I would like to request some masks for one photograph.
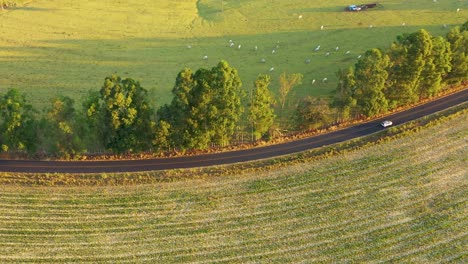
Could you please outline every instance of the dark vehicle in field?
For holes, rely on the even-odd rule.
[[[369,4],[351,5],[348,6],[344,9],[347,11],[360,11],[365,10],[369,8],[373,8],[377,6],[377,3],[369,3]]]

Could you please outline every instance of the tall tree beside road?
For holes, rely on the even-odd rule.
[[[33,110],[32,106],[27,103],[25,95],[20,93],[17,89],[10,89],[0,99],[0,134],[1,132],[0,142],[2,151],[26,151],[31,152],[35,150],[35,145],[36,141],[35,134],[35,130],[36,123],[34,119]]]
[[[259,75],[254,83],[254,87],[252,91],[251,100],[249,104],[248,120],[252,131],[253,140],[255,141],[260,139],[266,134],[273,124],[276,117],[274,113],[273,105],[275,101],[273,93],[269,90],[270,76],[266,75]]]
[[[122,80],[119,76],[113,75],[105,78],[104,84],[101,89],[98,100],[90,103],[87,111],[89,119],[101,124],[97,129],[102,129],[99,134],[105,147],[119,153],[146,150],[150,148],[153,134],[154,123],[151,118],[153,111],[147,100],[147,92],[139,83],[130,78]]]
[[[448,72],[452,69],[451,64],[452,53],[448,41],[442,37],[437,37],[432,39],[432,49],[430,55],[425,59],[425,63],[421,76],[418,88],[418,94],[420,99],[427,98],[431,97],[437,94],[440,90],[443,84],[443,79],[447,76]]]
[[[451,60],[452,69],[447,78],[447,82],[451,84],[458,85],[467,80],[468,78],[468,21],[461,27],[456,27],[450,30],[450,31],[447,35],[447,39],[450,44],[452,53]]]
[[[389,57],[378,49],[374,48],[375,49],[368,50],[360,60],[355,65],[354,77],[355,81],[354,96],[356,100],[357,107],[360,109],[360,113],[368,117],[371,117],[381,113],[385,113],[388,109],[388,103],[383,92],[388,75],[387,70],[389,63]]]
[[[43,143],[50,154],[60,157],[65,157],[77,154],[84,150],[82,139],[84,135],[80,135],[77,122],[77,115],[74,106],[74,100],[66,96],[59,96],[51,100],[51,106],[47,111],[42,122],[43,126]]]
[[[229,144],[232,136],[234,135],[236,127],[244,111],[242,100],[245,96],[245,92],[242,88],[242,83],[236,68],[231,67],[226,61],[220,61],[218,65],[211,70],[212,80],[211,88],[213,91],[213,102],[216,107],[217,114],[214,117],[213,123],[212,123],[214,131],[213,142],[219,145],[224,146]]]
[[[243,109],[241,101],[245,94],[241,87],[242,83],[236,69],[232,67],[225,61],[221,61],[214,67],[210,70],[204,69],[199,69],[194,73],[189,69],[185,69],[179,73],[173,91],[174,97],[170,105],[166,105],[158,111],[159,118],[170,125],[170,137],[175,146],[181,147],[183,149],[206,149],[212,144],[223,146],[229,144],[239,120],[243,112]]]
[[[339,83],[331,102],[331,107],[336,108],[337,110],[337,121],[344,121],[349,119],[355,116],[357,111],[356,104],[356,99],[354,98],[355,84],[356,82],[354,74],[354,67],[350,67],[345,70],[339,70],[337,74],[339,79]]]
[[[422,79],[421,73],[422,75],[426,60],[430,57],[432,49],[432,37],[426,30],[422,29],[414,33],[397,37],[397,42],[393,43],[389,51],[391,66],[389,69],[389,79],[386,86],[385,93],[387,99],[388,99],[390,108],[394,108],[400,106],[416,102],[419,99],[418,90],[419,85]]]
[[[172,90],[173,98],[170,104],[167,104],[161,107],[158,111],[159,122],[157,128],[158,129],[163,128],[167,130],[170,126],[168,138],[169,142],[167,143],[170,145],[182,147],[189,145],[190,140],[190,133],[188,133],[188,125],[187,121],[191,112],[190,99],[190,92],[195,85],[193,73],[191,69],[187,68],[178,73],[175,84]],[[155,144],[161,139],[155,139]],[[161,132],[157,132],[158,135]]]

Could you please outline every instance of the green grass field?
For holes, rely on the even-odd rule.
[[[425,28],[436,35],[445,34],[453,26],[465,22],[468,13],[468,0],[439,1],[435,2],[423,0],[407,1],[384,0],[378,9],[357,13],[344,12],[344,7],[353,1],[303,0],[290,1],[268,0],[199,0],[187,0],[171,1],[165,0],[115,1],[33,0],[0,13],[0,93],[10,88],[18,88],[28,94],[30,100],[35,106],[42,107],[48,104],[47,99],[57,94],[67,95],[78,100],[90,89],[100,89],[104,78],[113,73],[140,80],[143,86],[151,91],[152,98],[160,105],[169,101],[171,97],[170,93],[177,73],[186,66],[195,69],[214,66],[219,60],[224,59],[239,70],[245,89],[250,89],[256,76],[261,73],[270,73],[273,77],[272,90],[278,89],[279,74],[283,72],[298,72],[304,75],[304,83],[295,89],[291,98],[297,98],[306,95],[326,95],[336,87],[337,78],[335,74],[337,70],[352,65],[359,54],[372,47],[388,47],[397,35]],[[229,48],[229,40],[233,40],[235,47]],[[322,46],[319,52],[313,52],[317,45]],[[319,82],[324,78],[329,78],[327,83]],[[261,58],[265,58],[267,63],[260,63]],[[270,67],[276,68],[273,72],[269,72]],[[310,58],[310,65],[304,62]],[[209,59],[201,60],[206,55]],[[311,85],[314,78],[317,82]]]
[[[0,186],[0,263],[18,262],[51,263],[79,262],[84,263],[133,263],[137,262],[158,263],[275,263],[348,262],[437,263],[444,262],[467,263],[467,197],[468,117],[466,113],[410,135],[322,160],[287,166],[277,170],[255,173],[186,179],[147,185],[111,187],[22,187],[7,185]]]

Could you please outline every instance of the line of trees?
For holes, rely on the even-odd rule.
[[[177,76],[172,90],[173,98],[171,102],[156,109],[148,99],[148,91],[142,87],[138,81],[113,75],[105,78],[100,91],[90,91],[82,102],[82,106],[76,109],[74,99],[64,96],[51,99],[50,106],[41,113],[35,110],[18,90],[12,89],[0,97],[0,151],[32,154],[65,158],[103,151],[117,153],[154,151],[206,149],[216,146],[226,146],[241,135],[249,135],[250,141],[268,140],[279,130],[291,125],[278,123],[277,112],[283,116],[288,94],[294,86],[301,83],[302,75],[281,73],[277,99],[270,89],[271,79],[269,75],[260,75],[250,87],[250,94],[246,93],[237,71],[223,60],[211,69],[183,69]],[[321,129],[334,123],[361,117],[372,117],[435,95],[448,85],[458,85],[467,81],[468,69],[468,22],[462,26],[453,28],[445,37],[434,37],[424,30],[400,36],[387,50],[369,49],[354,66],[338,72],[340,82],[332,98],[319,98],[307,97],[298,101],[288,119],[299,130]]]
[[[123,79],[115,74],[105,78],[103,85],[99,91],[90,91],[85,98],[80,109],[75,108],[74,100],[66,96],[59,96],[51,100],[50,105],[42,114],[36,111],[27,102],[25,96],[15,89],[11,89],[0,98],[0,110],[2,114],[0,121],[0,143],[3,151],[16,152],[61,157],[72,157],[85,153],[93,153],[103,151],[114,153],[135,153],[147,151],[153,151],[205,149],[215,146],[225,146],[230,144],[235,133],[248,128],[240,128],[240,119],[247,119],[253,135],[257,141],[265,135],[275,119],[274,106],[275,101],[272,93],[269,89],[270,77],[266,75],[260,75],[255,83],[250,100],[242,88],[242,83],[237,71],[224,60],[210,70],[200,69],[193,73],[191,69],[184,69],[177,75],[171,103],[155,109],[148,99],[148,91],[141,86],[139,82],[129,78]],[[249,112],[245,112],[244,105],[248,106]]]
[[[467,80],[468,74],[468,37],[468,22],[461,27],[455,27],[448,33],[446,38],[432,36],[425,30],[420,30],[411,34],[406,34],[398,37],[396,41],[386,50],[374,49],[368,50],[353,67],[338,72],[339,83],[331,104],[338,112],[340,121],[360,117],[372,117],[406,105],[414,103],[420,100],[433,97],[448,85],[459,85]]]

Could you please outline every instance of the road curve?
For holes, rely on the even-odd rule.
[[[42,161],[20,160],[0,160],[0,172],[45,173],[92,173],[115,172],[131,172],[161,170],[181,168],[188,168],[227,164],[249,161],[268,158],[299,152],[310,149],[341,142],[373,133],[383,129],[379,124],[384,120],[390,120],[396,125],[422,117],[468,101],[468,88],[464,90],[428,103],[369,122],[353,126],[348,128],[294,141],[262,147],[221,153],[192,156],[187,156],[168,158],[160,158],[144,160],[98,161]]]

